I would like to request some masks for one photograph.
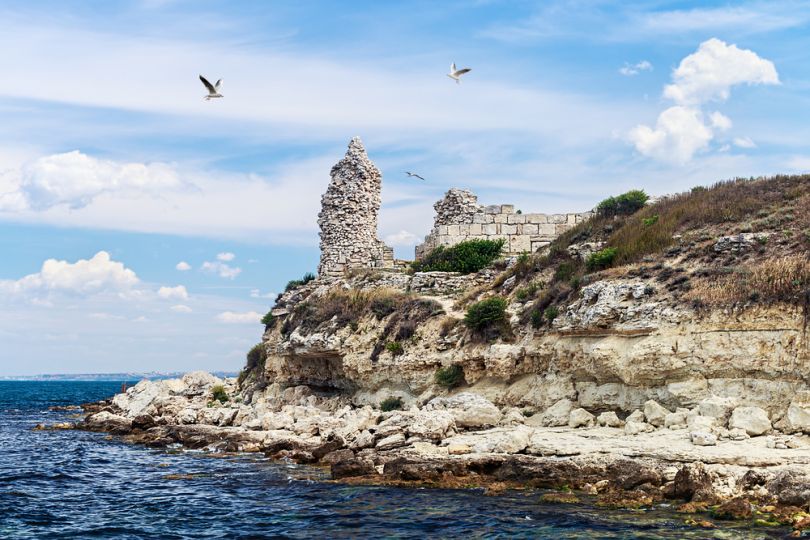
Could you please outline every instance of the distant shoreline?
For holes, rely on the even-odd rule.
[[[9,376],[0,376],[0,382],[46,382],[50,381],[77,382],[91,382],[95,381],[102,382],[134,381],[146,379],[151,380],[158,380],[182,377],[185,372],[158,373],[157,372],[144,372],[140,373],[111,373],[89,374],[47,374],[31,375]],[[218,371],[220,372],[211,372],[221,378],[233,377],[237,376],[237,372]]]

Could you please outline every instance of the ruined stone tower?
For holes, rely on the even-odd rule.
[[[382,176],[378,168],[369,160],[360,138],[356,137],[350,141],[346,155],[331,170],[331,181],[322,199],[322,208],[319,215],[321,257],[318,272],[320,277],[336,277],[344,274],[347,269],[393,267],[393,251],[377,238],[377,230]]]

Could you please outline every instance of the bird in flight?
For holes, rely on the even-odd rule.
[[[418,174],[408,171],[406,171],[405,174],[409,176],[407,177],[415,177],[419,179],[424,181],[425,179],[421,176]]]
[[[447,76],[455,80],[458,85],[460,82],[460,77],[465,74],[471,71],[471,68],[457,69],[455,63],[451,63],[450,71]]]
[[[208,95],[204,96],[204,100],[209,100],[213,98],[220,98],[224,97],[219,91],[223,79],[218,80],[214,86],[204,77],[201,74],[199,77],[201,81],[208,91]]]

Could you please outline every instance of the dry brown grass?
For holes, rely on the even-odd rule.
[[[711,306],[727,306],[751,301],[764,302],[785,302],[792,303],[801,302],[810,291],[810,260],[806,253],[777,258],[770,258],[750,266],[737,268],[734,272],[708,280],[701,280],[686,294],[686,298]]]

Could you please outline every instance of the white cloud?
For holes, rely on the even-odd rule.
[[[250,297],[253,298],[274,298],[278,295],[275,292],[261,293],[260,289],[251,289],[250,293]]]
[[[711,100],[722,101],[728,99],[731,87],[740,84],[779,84],[779,78],[773,62],[762,58],[752,51],[738,48],[735,44],[729,45],[715,37],[702,43],[696,52],[684,58],[673,73],[673,83],[665,87],[664,96],[682,105],[699,105]]]
[[[86,207],[101,195],[110,193],[125,197],[158,196],[167,191],[177,190],[186,186],[171,166],[164,164],[120,163],[98,159],[76,151],[42,157],[17,168],[3,173],[3,184],[13,187],[0,196],[0,210],[19,212],[26,209],[40,211],[63,205],[72,210]]]
[[[187,271],[191,270],[192,267],[188,263],[184,261],[180,261],[175,267],[178,271]]]
[[[230,324],[252,324],[260,322],[262,315],[256,311],[240,312],[225,311],[217,315],[216,319],[223,323]]]
[[[683,10],[661,11],[642,15],[640,23],[644,30],[654,34],[671,33],[682,35],[687,32],[726,29],[745,32],[764,32],[803,25],[807,18],[807,13],[796,9],[798,6],[791,2],[786,3],[771,1],[758,5],[760,6],[742,7],[698,8]]]
[[[421,240],[418,236],[406,230],[401,230],[396,233],[387,235],[384,240],[387,245],[392,246],[412,246],[418,243]]]
[[[756,148],[756,143],[749,137],[737,137],[732,140],[734,145],[740,148],[744,148],[748,149],[752,148]]]
[[[234,260],[235,256],[235,254],[230,252],[225,252],[217,254],[216,259],[220,261],[227,262]]]
[[[717,111],[713,111],[709,116],[712,127],[722,131],[726,131],[732,127],[732,122],[730,118]]]
[[[182,285],[180,285],[173,287],[169,287],[163,286],[159,288],[157,293],[160,298],[165,299],[172,299],[187,300],[189,296],[186,287]]]
[[[664,161],[675,163],[684,163],[690,160],[696,152],[706,148],[713,137],[711,129],[706,126],[699,110],[687,107],[675,106],[667,109],[660,114],[654,129],[644,125],[636,126],[629,134],[629,138],[641,154]]]
[[[696,52],[685,57],[672,75],[673,83],[665,87],[664,97],[674,100],[677,105],[668,108],[659,114],[655,128],[639,124],[628,133],[628,140],[633,143],[637,151],[643,155],[667,162],[681,164],[689,162],[697,152],[707,149],[715,136],[715,131],[726,131],[732,128],[732,120],[718,111],[711,112],[706,123],[702,106],[711,101],[724,101],[729,97],[731,87],[740,84],[779,84],[778,74],[772,62],[761,58],[752,51],[740,49],[715,38],[702,42]]]
[[[191,313],[192,309],[189,307],[185,305],[179,304],[180,305],[175,305],[170,308],[172,311],[180,313]]]
[[[100,251],[88,260],[81,259],[73,263],[62,260],[49,259],[44,262],[40,272],[28,275],[18,280],[0,280],[0,290],[12,294],[28,294],[32,295],[45,294],[53,292],[71,294],[88,295],[106,292],[128,292],[140,282],[134,271],[125,267],[123,263],[114,261],[106,251]]]
[[[649,71],[653,69],[652,65],[648,60],[643,60],[635,64],[626,63],[623,67],[618,70],[621,75],[628,76],[633,76],[643,71]]]
[[[225,263],[218,261],[207,261],[202,264],[201,269],[204,272],[216,274],[223,278],[230,279],[236,278],[242,271],[240,267],[232,267]]]

